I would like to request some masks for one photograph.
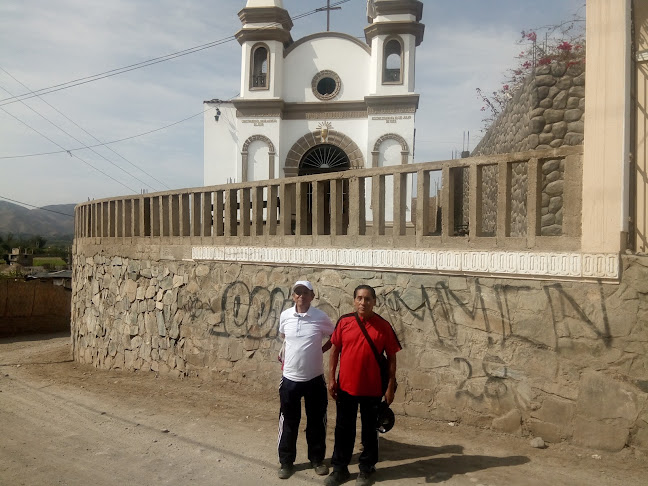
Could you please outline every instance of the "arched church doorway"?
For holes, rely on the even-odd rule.
[[[303,156],[299,164],[298,176],[316,175],[344,171],[350,169],[351,163],[348,154],[340,147],[330,144],[323,143],[310,148]],[[323,181],[324,213],[323,229],[325,234],[331,234],[331,213],[336,210],[335,201],[332,201],[331,181]],[[343,235],[348,227],[348,181],[344,180],[332,183],[339,183],[341,210]],[[309,183],[307,189],[307,232],[312,235],[313,209],[313,183]]]
[[[350,169],[350,161],[348,155],[339,147],[329,144],[321,144],[313,147],[307,151],[300,162],[298,175],[313,175],[341,171]]]

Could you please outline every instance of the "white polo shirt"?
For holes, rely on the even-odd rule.
[[[295,306],[281,312],[279,332],[285,335],[285,350],[283,376],[293,381],[300,382],[308,381],[323,374],[323,355],[322,351],[323,339],[333,333],[335,327],[328,315],[311,305],[306,313],[298,313]]]

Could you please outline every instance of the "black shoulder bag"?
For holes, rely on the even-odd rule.
[[[379,353],[373,341],[370,337],[365,327],[362,323],[357,313],[355,313],[356,320],[363,334],[371,348],[379,366],[381,378],[382,394],[384,396],[387,390],[390,376],[389,369],[389,364],[387,358],[381,353]],[[396,382],[394,388],[395,390],[397,386]]]

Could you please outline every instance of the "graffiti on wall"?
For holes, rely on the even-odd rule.
[[[590,302],[588,307],[581,306],[562,284],[552,284],[539,289],[526,286],[499,285],[483,286],[478,279],[469,279],[473,284],[461,290],[452,290],[446,281],[440,281],[417,288],[394,289],[382,294],[378,288],[377,311],[390,321],[400,335],[405,323],[413,320],[428,323],[439,345],[456,347],[457,332],[463,325],[485,332],[489,346],[498,344],[502,347],[509,338],[531,340],[534,344],[554,349],[567,345],[571,335],[587,335],[602,342],[607,348],[612,344],[603,290],[595,303]],[[289,288],[250,287],[243,281],[236,281],[226,286],[221,295],[208,302],[202,301],[196,297],[187,300],[184,307],[193,319],[203,318],[206,312],[216,313],[218,323],[212,330],[212,335],[266,339],[275,339],[278,333],[279,317],[282,311],[293,305]],[[516,322],[535,320],[543,325],[551,324],[551,336],[538,340],[523,333],[524,329],[516,329]],[[327,297],[341,297],[322,295],[318,306],[334,320],[348,309],[338,309],[327,302]]]
[[[588,308],[582,307],[563,285],[558,283],[542,287],[542,294],[535,288],[527,286],[495,285],[491,287],[483,286],[478,279],[474,279],[473,287],[463,291],[452,291],[446,281],[441,281],[429,286],[421,285],[419,289],[394,289],[384,295],[379,295],[377,309],[388,315],[397,329],[404,316],[420,321],[428,320],[440,345],[449,344],[457,335],[457,329],[464,324],[487,332],[489,345],[499,342],[502,346],[509,338],[530,339],[516,331],[514,325],[520,318],[516,309],[523,300],[536,300],[535,306],[541,313],[535,315],[537,321],[546,324],[546,318],[550,315],[554,338],[553,342],[544,345],[556,349],[560,344],[559,339],[585,334],[601,341],[606,347],[610,347],[612,341],[602,287],[599,286],[600,298]],[[571,328],[564,326],[566,320],[574,324]]]
[[[502,398],[510,392],[508,364],[496,353],[510,340],[522,341],[555,352],[571,345],[572,338],[585,336],[609,348],[612,342],[603,292],[599,287],[600,298],[580,304],[561,283],[539,287],[504,285],[483,286],[477,277],[465,280],[466,286],[457,290],[450,287],[446,279],[415,288],[397,288],[381,293],[379,288],[376,310],[393,324],[403,343],[407,345],[406,326],[413,322],[421,323],[435,338],[435,345],[448,351],[448,367],[456,373],[458,395],[477,401]],[[245,281],[236,281],[224,287],[222,294],[205,303],[196,297],[186,302],[185,309],[192,318],[205,322],[205,313],[212,313],[210,336],[256,339],[278,339],[280,313],[293,305],[289,288],[250,287]],[[482,360],[454,354],[463,347],[457,338],[463,327],[477,330],[478,339],[485,339],[489,353]],[[339,302],[343,296],[323,294],[317,306],[335,321],[339,315],[351,309],[339,309],[327,302],[327,298]],[[540,335],[529,334],[529,329],[544,329]]]

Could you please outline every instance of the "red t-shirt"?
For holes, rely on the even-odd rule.
[[[341,350],[338,383],[340,389],[354,396],[369,396],[376,397],[381,396],[381,381],[379,365],[372,350],[360,328],[354,314],[346,314],[339,319],[331,339],[332,344]],[[366,320],[362,320],[369,335],[373,341],[379,353],[384,351],[388,355],[393,355],[401,350],[401,346],[390,324],[377,313]]]

